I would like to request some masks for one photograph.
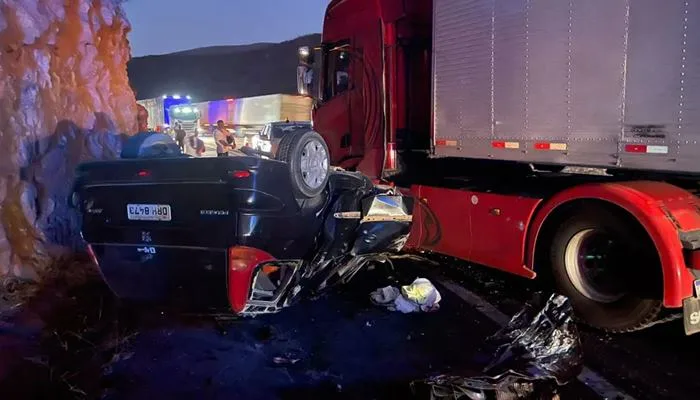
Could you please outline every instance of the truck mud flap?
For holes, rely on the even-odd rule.
[[[700,280],[694,280],[694,296],[683,300],[683,313],[684,327],[686,335],[691,335],[700,332]]]

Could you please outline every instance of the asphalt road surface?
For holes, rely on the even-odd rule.
[[[699,399],[700,387],[698,360],[700,360],[700,335],[685,336],[682,321],[677,320],[655,326],[640,332],[625,334],[611,335],[581,326],[581,330],[585,361],[587,366],[598,373],[617,388],[635,399]],[[472,265],[446,257],[437,257],[433,260],[440,262],[440,273],[462,286],[475,293],[504,313],[510,315],[518,310],[523,302],[530,298],[535,291],[545,289],[538,282],[508,275],[494,270]]]
[[[0,355],[18,354],[15,364],[4,364],[0,356],[0,379],[4,367],[12,365],[13,370],[0,381],[0,392],[12,399],[59,398],[151,399],[156,398],[241,398],[245,399],[304,398],[345,398],[354,399],[411,398],[409,382],[438,374],[477,376],[493,354],[484,344],[485,339],[500,328],[540,287],[535,283],[446,258],[436,258],[440,265],[408,260],[395,260],[396,272],[393,278],[379,270],[362,272],[351,283],[314,300],[304,301],[278,314],[218,323],[209,318],[189,318],[151,308],[127,306],[113,301],[103,284],[51,299],[46,303],[66,301],[84,306],[51,310],[48,326],[41,331],[31,328],[33,317],[24,316],[0,325]],[[697,337],[686,337],[678,320],[640,333],[611,336],[582,327],[586,373],[562,389],[561,399],[694,399],[699,389]],[[418,276],[431,279],[442,292],[441,310],[433,313],[405,314],[390,312],[369,302],[370,291],[388,284],[407,284]]]
[[[305,301],[278,314],[226,323],[185,326],[175,321],[164,321],[163,325],[143,331],[130,340],[127,359],[113,363],[105,377],[107,399],[190,398],[234,398],[257,399],[290,398],[411,398],[410,381],[442,373],[469,376],[479,375],[491,356],[482,346],[485,338],[495,332],[500,326],[449,290],[443,290],[442,307],[438,312],[406,315],[379,308],[369,301],[368,294],[377,287],[392,283],[377,272],[368,272],[348,285],[313,301]],[[564,388],[565,398],[596,399],[594,393],[578,381]],[[409,283],[416,277],[417,269],[401,271],[401,282]]]

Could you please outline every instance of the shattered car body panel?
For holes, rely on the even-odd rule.
[[[331,285],[347,282],[368,263],[385,258],[386,254],[401,249],[409,234],[413,201],[392,191],[375,187],[369,179],[360,174],[342,171],[332,171],[326,190],[314,198],[299,200],[292,195],[287,164],[241,153],[233,157],[207,158],[176,157],[148,159],[132,159],[87,163],[78,167],[74,200],[82,215],[82,233],[108,285],[121,298],[169,304],[196,313],[221,313],[227,311],[244,315],[276,312],[304,295],[311,295]],[[134,206],[169,214],[166,219],[148,220],[129,214],[128,208]]]
[[[422,381],[412,382],[413,392],[425,398],[436,399],[456,399],[460,398],[477,400],[496,399],[510,400],[523,399],[533,399],[550,400],[556,398],[558,387],[576,378],[582,370],[583,366],[582,348],[579,333],[573,318],[573,311],[568,298],[555,294],[545,300],[542,294],[537,294],[534,299],[512,318],[508,324],[489,339],[489,343],[494,349],[494,355],[490,363],[484,367],[482,376],[438,375]]]
[[[410,231],[412,199],[378,189],[365,177],[356,173],[336,172],[331,177],[329,188],[331,193],[328,210],[324,210],[323,226],[319,234],[319,245],[310,259],[269,261],[255,265],[252,279],[243,278],[243,282],[250,281],[251,285],[245,308],[240,313],[246,315],[277,312],[304,295],[313,295],[331,286],[348,283],[363,267],[372,262],[381,262],[387,259],[388,254],[401,250],[406,241]],[[241,296],[241,290],[235,296]],[[236,286],[236,281],[229,286]]]

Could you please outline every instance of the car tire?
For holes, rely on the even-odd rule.
[[[662,310],[662,305],[660,289],[662,282],[660,262],[653,243],[645,231],[631,217],[627,218],[601,207],[575,215],[562,223],[554,234],[550,254],[550,260],[554,282],[559,292],[569,297],[579,319],[590,326],[609,332],[629,332],[642,329],[656,320]],[[600,245],[596,252],[596,240]]]
[[[323,138],[317,133],[313,131],[291,132],[282,138],[279,144],[276,156],[277,160],[289,163],[290,178],[295,195],[298,199],[313,198],[323,192],[328,182],[330,171],[330,156],[328,148]]]

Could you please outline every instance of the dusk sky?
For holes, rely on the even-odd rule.
[[[206,46],[246,44],[257,42],[278,42],[290,39],[304,34],[320,32],[325,8],[330,0],[129,0],[124,5],[133,30],[130,35],[133,57],[160,54]]]

